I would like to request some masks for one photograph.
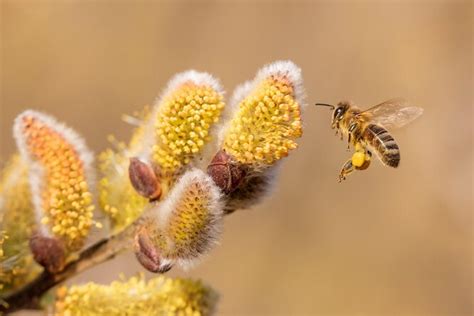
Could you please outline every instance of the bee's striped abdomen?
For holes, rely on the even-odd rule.
[[[389,133],[389,132],[380,126],[374,124],[370,124],[364,131],[364,138],[371,147],[373,148],[380,159],[384,164],[395,168],[398,167],[400,160],[400,153],[399,148],[393,137]]]

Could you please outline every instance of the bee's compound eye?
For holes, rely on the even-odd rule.
[[[343,109],[342,107],[338,107],[334,112],[334,119],[341,120],[343,115]]]

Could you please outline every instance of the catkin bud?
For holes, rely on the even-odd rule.
[[[226,194],[228,194],[236,190],[244,178],[246,173],[245,167],[238,162],[233,160],[231,156],[224,151],[226,150],[220,150],[214,157],[208,167],[207,172],[211,177],[217,186]]]
[[[144,267],[149,271],[155,273],[164,273],[168,271],[172,268],[172,264],[165,262],[161,259],[157,248],[153,244],[150,238],[150,236],[146,228],[142,228],[137,233],[135,237],[135,254],[137,259],[143,267]]]
[[[55,273],[60,271],[64,268],[65,260],[65,249],[63,244],[60,240],[53,238],[47,237],[36,233],[31,236],[29,244],[34,258],[36,262],[43,266],[47,271],[51,273]]]
[[[129,177],[132,185],[137,192],[141,195],[151,200],[156,200],[160,198],[161,194],[161,186],[154,171],[152,167],[137,158],[131,158],[129,168]]]

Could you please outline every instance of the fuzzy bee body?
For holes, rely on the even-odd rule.
[[[349,149],[351,145],[356,149],[353,155],[349,160],[345,162],[339,176],[339,180],[345,179],[347,175],[356,170],[366,170],[370,164],[372,152],[376,155],[383,164],[390,167],[397,168],[400,162],[400,150],[397,143],[386,128],[392,127],[395,128],[400,127],[410,122],[422,114],[423,110],[421,108],[408,106],[404,100],[390,100],[363,111],[349,102],[340,102],[337,107],[325,104],[318,104],[329,106],[334,109],[332,123],[332,128],[336,130],[336,134],[341,133],[341,138],[347,137]]]
[[[365,129],[362,136],[363,142],[367,144],[376,154],[380,160],[385,165],[396,168],[400,162],[400,151],[398,145],[394,139],[387,130],[380,126],[376,124],[369,124]]]

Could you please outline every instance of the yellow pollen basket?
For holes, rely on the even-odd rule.
[[[210,129],[218,121],[224,106],[222,94],[208,85],[199,85],[190,81],[183,83],[165,97],[158,106],[158,112],[155,118],[155,129],[156,143],[153,147],[152,157],[154,162],[160,167],[163,176],[172,176],[180,172],[182,168],[190,163],[202,150],[205,145],[211,140]]]
[[[263,166],[271,165],[280,159],[287,156],[289,151],[297,147],[296,138],[301,137],[302,133],[300,106],[295,98],[292,83],[286,78],[282,76],[270,76],[258,84],[250,94],[239,103],[239,109],[232,120],[224,138],[223,148],[238,161],[245,164],[251,164]]]
[[[352,165],[356,167],[361,167],[364,163],[366,159],[366,154],[363,152],[355,152],[352,157],[351,159],[352,161]]]
[[[94,207],[92,203],[92,197],[86,179],[84,163],[80,157],[74,145],[67,141],[63,135],[51,125],[34,115],[22,115],[21,120],[21,131],[29,158],[41,166],[40,179],[40,205],[43,215],[41,223],[49,227],[51,232],[65,242],[65,247],[72,252],[81,248],[89,232],[92,222]]]

